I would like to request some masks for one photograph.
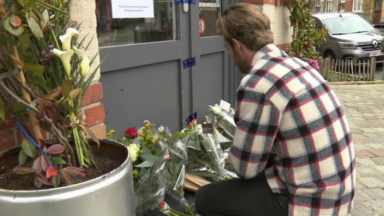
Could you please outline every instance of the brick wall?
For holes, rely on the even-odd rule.
[[[93,131],[98,138],[106,138],[106,127],[104,123],[105,117],[104,106],[100,102],[103,97],[103,91],[101,83],[97,83],[90,86],[85,95],[83,100],[81,112],[86,118],[86,123],[89,128]],[[0,152],[11,148],[20,145],[24,137],[24,136],[13,121],[11,115],[7,114],[6,116],[6,120],[4,123],[0,123]],[[42,134],[44,139],[48,139],[49,135],[42,130]],[[31,132],[32,130],[31,125],[27,125]]]
[[[345,3],[345,12],[352,12],[353,5],[353,1],[351,0],[346,0]]]

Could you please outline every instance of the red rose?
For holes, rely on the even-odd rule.
[[[128,128],[125,132],[125,136],[129,139],[136,139],[134,138],[138,137],[138,132],[135,127],[131,128]]]

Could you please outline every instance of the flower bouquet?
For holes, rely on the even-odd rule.
[[[22,142],[22,149],[19,154],[19,165],[12,172],[19,175],[28,175],[35,172],[35,186],[39,188],[43,185],[57,187],[76,183],[80,180],[73,177],[83,177],[87,175],[83,168],[95,165],[86,134],[90,135],[98,145],[100,143],[85,124],[80,111],[82,100],[97,71],[98,67],[91,73],[86,75],[97,55],[90,60],[86,51],[91,43],[85,44],[85,39],[78,42],[77,38],[80,34],[78,25],[70,19],[70,5],[72,1],[62,3],[39,1],[1,1],[0,10],[6,13],[1,13],[0,76],[0,120],[4,120],[5,111],[10,113],[17,126],[26,138]],[[46,143],[43,139],[42,130],[48,132],[55,145],[45,147]],[[32,125],[33,133],[29,130],[28,123]],[[74,144],[74,149],[70,142],[72,140]],[[27,164],[33,159],[33,164]]]

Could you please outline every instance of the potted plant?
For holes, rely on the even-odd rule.
[[[0,119],[4,119],[4,112],[10,113],[14,122],[24,135],[21,147],[10,149],[0,154],[0,206],[3,215],[86,215],[104,215],[125,216],[134,215],[132,168],[127,148],[123,145],[113,141],[97,139],[85,124],[80,111],[82,99],[97,70],[87,73],[96,56],[89,58],[86,50],[91,45],[85,43],[85,38],[77,42],[80,25],[70,19],[71,0],[50,1],[46,0],[28,0],[8,1],[0,0]],[[43,140],[42,131],[49,132],[49,140]],[[92,140],[86,139],[87,134]]]

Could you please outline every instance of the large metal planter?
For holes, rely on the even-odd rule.
[[[32,191],[13,191],[0,189],[0,216],[70,216],[134,216],[134,198],[132,172],[132,164],[126,147],[116,142],[108,140],[101,140],[101,148],[99,149],[93,146],[93,151],[95,155],[101,154],[109,157],[120,158],[124,161],[120,167],[103,176],[78,184],[64,187]],[[0,154],[0,162],[6,160],[17,160],[17,154],[21,148],[15,148]]]

